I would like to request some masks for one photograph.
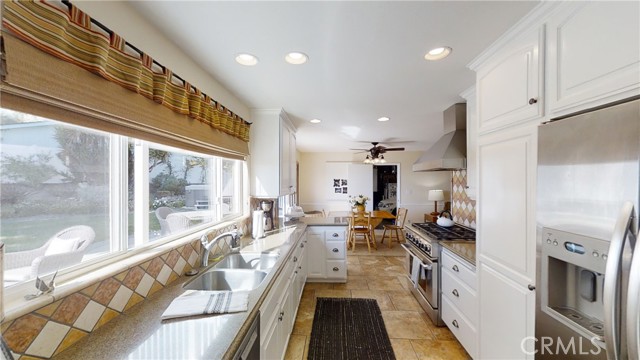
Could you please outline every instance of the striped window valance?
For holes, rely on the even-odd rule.
[[[42,51],[68,63],[76,65],[111,82],[164,106],[173,112],[185,116],[185,124],[190,122],[189,118],[194,119],[215,131],[222,132],[246,143],[249,139],[250,124],[184,80],[173,74],[171,70],[157,63],[149,56],[128,43],[122,38],[95,21],[71,3],[31,1],[3,1],[3,13],[2,17],[3,33],[6,32]],[[7,65],[7,80],[11,78],[11,64]],[[11,55],[7,49],[7,56]]]

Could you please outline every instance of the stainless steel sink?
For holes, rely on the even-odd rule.
[[[233,254],[229,254],[214,266],[215,268],[236,269],[246,269],[267,270],[273,268],[278,259],[278,254],[250,253],[235,253]]]
[[[240,269],[220,269],[212,268],[201,274],[191,281],[184,285],[184,288],[190,290],[224,290],[229,291],[252,290],[258,287],[262,283],[268,272],[258,270]]]

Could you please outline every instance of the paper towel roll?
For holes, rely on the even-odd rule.
[[[252,237],[255,239],[264,237],[264,211],[262,210],[254,210],[253,214],[252,223]]]

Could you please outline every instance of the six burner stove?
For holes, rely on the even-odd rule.
[[[455,225],[451,227],[443,227],[431,222],[425,223],[413,223],[412,226],[429,237],[434,240],[476,240],[475,231],[468,229],[458,225]]]

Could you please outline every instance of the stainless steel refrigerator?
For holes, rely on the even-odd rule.
[[[535,341],[536,359],[593,359],[638,360],[639,353],[640,244],[635,244],[638,233],[638,211],[640,187],[640,99],[634,98],[627,101],[553,120],[539,126],[538,137],[537,200],[537,250],[536,337],[528,341]]]

